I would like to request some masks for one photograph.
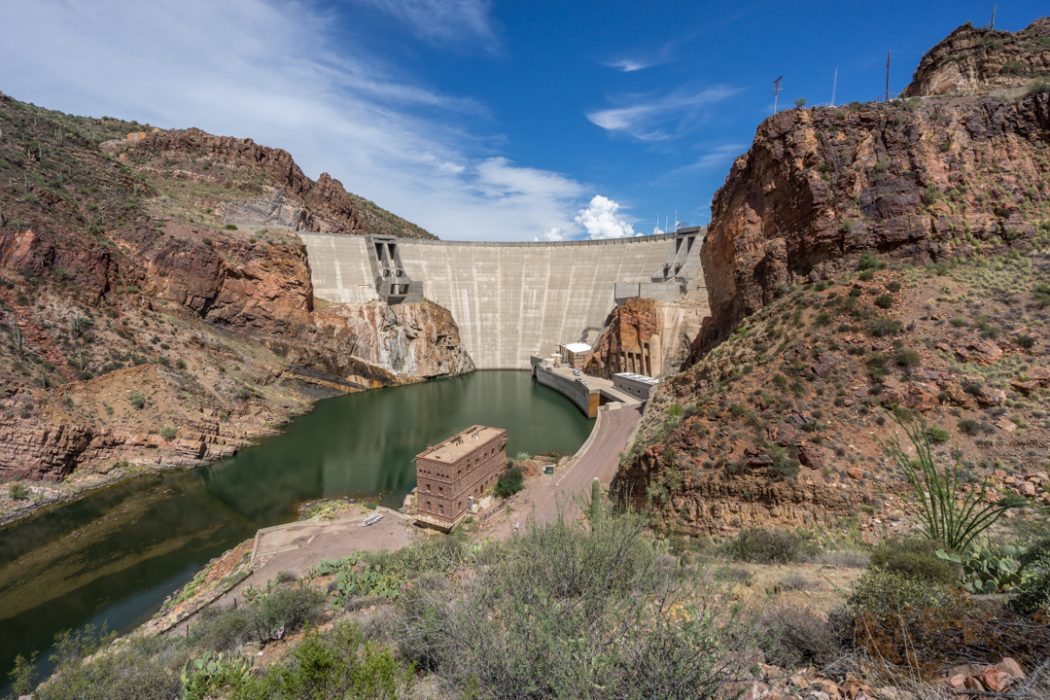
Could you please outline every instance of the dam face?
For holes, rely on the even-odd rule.
[[[674,259],[679,239],[672,234],[618,240],[551,243],[499,243],[431,241],[369,237],[348,235],[300,233],[308,254],[315,297],[335,303],[364,303],[381,298],[376,285],[389,249],[381,247],[394,241],[397,259],[389,259],[393,279],[411,278],[412,292],[404,285],[405,295],[417,294],[416,284],[421,284],[423,296],[449,309],[457,323],[463,343],[479,369],[529,369],[531,355],[553,353],[561,343],[594,341],[615,303],[615,290],[647,288],[652,294],[677,294],[680,280],[666,279],[667,262]],[[699,275],[699,243],[690,244],[687,267],[691,274]]]

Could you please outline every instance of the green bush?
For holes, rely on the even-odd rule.
[[[908,370],[921,366],[921,357],[917,351],[910,349],[900,349],[894,355],[894,362],[900,368]]]
[[[934,426],[930,426],[925,429],[925,434],[930,443],[935,444],[945,444],[950,438],[950,434],[947,430]]]
[[[175,439],[177,435],[177,431],[174,427],[166,426],[160,430],[160,436],[166,441],[171,441]]]
[[[824,616],[815,610],[795,605],[780,604],[763,608],[751,630],[752,637],[757,640],[765,656],[765,662],[785,668],[795,668],[803,666],[825,666],[841,656],[841,647],[833,624]]]
[[[937,556],[938,545],[925,538],[912,537],[905,539],[891,539],[880,542],[871,552],[870,567],[912,579],[918,579],[946,585],[958,584],[959,576],[956,568],[952,563]]]
[[[856,269],[860,271],[869,270],[876,270],[884,267],[884,263],[871,251],[865,251],[860,256],[858,260]]]
[[[217,610],[208,609],[202,612],[200,620],[190,629],[190,638],[201,648],[217,652],[233,650],[248,641],[264,643],[283,637],[319,620],[324,609],[325,597],[319,590],[303,586],[281,587],[262,593],[240,607]]]
[[[52,658],[56,664],[55,672],[48,683],[37,688],[34,697],[38,700],[66,700],[70,698],[81,700],[148,700],[179,697],[181,686],[178,669],[182,667],[187,658],[187,653],[181,645],[164,638],[129,637],[125,644],[112,645],[112,636],[97,634],[94,629],[88,628],[83,631],[59,635]],[[96,654],[101,648],[106,648],[108,653]]]
[[[1020,557],[1022,581],[1016,588],[1010,607],[1022,614],[1032,614],[1040,612],[1050,617],[1050,538],[1045,538],[1028,547]]]
[[[873,337],[878,338],[901,334],[904,330],[903,325],[898,319],[877,318],[870,321],[868,325],[868,333]]]
[[[503,472],[498,479],[494,489],[494,493],[497,497],[504,498],[508,498],[524,488],[524,479],[522,470],[517,467],[511,467]]]
[[[129,401],[133,407],[139,410],[143,409],[146,404],[146,399],[142,394],[137,392],[133,392],[129,397]]]
[[[27,500],[32,496],[29,490],[23,483],[11,483],[9,487],[9,495],[12,500],[21,501]]]
[[[874,302],[877,307],[884,309],[888,309],[892,307],[894,301],[892,296],[888,294],[881,294],[875,298]]]
[[[355,624],[343,621],[328,632],[309,631],[295,650],[279,663],[268,667],[260,677],[247,679],[237,693],[237,697],[286,700],[340,698],[348,700],[386,698],[392,700],[406,696],[414,680],[414,668],[410,665],[400,665],[390,650],[372,643],[365,643],[359,630]]]
[[[750,528],[742,531],[724,545],[724,552],[734,560],[770,564],[797,562],[809,557],[816,552],[816,548],[809,538],[793,531]]]
[[[503,545],[500,557],[465,584],[455,586],[445,579],[432,576],[403,594],[394,634],[403,658],[437,675],[448,687],[450,697],[519,698],[632,698],[713,697],[730,672],[722,628],[729,620],[716,621],[713,611],[705,608],[695,573],[658,549],[639,518],[604,516],[586,528],[561,522],[536,527]]]
[[[1038,283],[1033,290],[1033,294],[1037,302],[1042,306],[1050,306],[1050,284],[1046,283]]]

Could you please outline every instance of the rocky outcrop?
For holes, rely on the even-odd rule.
[[[393,379],[385,383],[394,383],[422,378],[467,373],[476,368],[461,343],[457,325],[448,310],[429,301],[391,306],[378,301],[366,304],[334,306],[317,315],[316,322],[315,344],[327,354],[327,366],[330,372],[347,375],[361,372],[360,362],[392,373]]]
[[[296,230],[393,235],[410,238],[435,238],[432,234],[418,226],[396,216],[361,197],[348,193],[339,181],[323,172],[316,182],[305,175],[287,151],[262,146],[251,140],[212,135],[198,129],[172,130],[153,129],[147,132],[132,132],[124,139],[107,141],[100,146],[104,152],[119,154],[145,154],[159,164],[149,166],[163,176],[178,179],[198,179],[219,186],[243,190],[248,195],[255,191],[257,195],[268,191],[259,182],[259,174],[266,175],[276,190],[269,190],[266,196],[271,206],[250,206],[239,210],[243,214],[265,215],[253,223],[290,226]],[[185,167],[165,166],[166,162],[177,163],[187,158],[192,162]],[[211,164],[222,166],[212,171]]]
[[[987,94],[1014,95],[1031,88],[1040,81],[1050,80],[1050,18],[1042,18],[1020,32],[1014,33],[986,28],[976,28],[969,24],[960,27],[930,50],[921,61],[911,83],[902,93],[904,97]]]
[[[630,299],[616,307],[611,313],[600,336],[594,345],[594,351],[585,369],[590,374],[607,377],[618,372],[635,372],[656,376],[678,371],[689,355],[690,345],[700,329],[701,320],[709,314],[705,292],[693,292],[681,300],[672,302],[640,298]]]
[[[980,97],[963,100],[929,99],[914,103],[869,104],[782,112],[762,123],[750,150],[735,162],[725,184],[714,196],[711,225],[700,254],[711,299],[712,321],[704,331],[703,348],[725,337],[740,319],[769,302],[795,281],[821,278],[848,267],[862,250],[938,259],[972,249],[975,242],[1001,243],[1032,235],[1047,212],[1050,193],[1044,173],[1050,158],[1050,93],[1040,93],[1013,100]]]

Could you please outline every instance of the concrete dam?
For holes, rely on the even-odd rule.
[[[615,303],[634,296],[675,300],[690,286],[702,285],[699,257],[699,229],[690,229],[678,233],[613,240],[547,243],[495,243],[400,239],[392,237],[299,233],[306,247],[316,298],[336,303],[357,304],[380,300],[396,303],[426,298],[449,309],[458,325],[462,341],[479,369],[528,369],[531,355],[553,353],[559,344],[578,341],[594,342]]]

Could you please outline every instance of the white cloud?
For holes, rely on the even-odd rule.
[[[601,195],[595,195],[588,204],[574,219],[577,224],[585,229],[588,238],[595,239],[622,238],[636,236],[633,225],[618,213],[621,207],[617,202]]]
[[[395,17],[409,25],[415,35],[426,40],[439,43],[460,42],[472,40],[479,40],[490,48],[495,48],[496,37],[492,27],[490,14],[491,4],[488,0],[355,0],[361,4],[372,6]]]
[[[567,235],[565,231],[558,227],[551,227],[545,235],[544,234],[543,240],[549,242],[557,242],[567,240]],[[540,240],[537,238],[533,240]]]
[[[659,64],[657,62],[652,62],[639,59],[634,59],[626,58],[604,64],[623,72],[636,72]]]
[[[706,152],[692,164],[686,167],[689,169],[705,169],[723,165],[742,153],[747,149],[747,145],[734,143],[720,145]]]
[[[726,86],[719,85],[697,91],[680,91],[664,95],[631,96],[629,104],[590,112],[586,116],[594,124],[610,132],[623,134],[640,141],[659,141],[672,139],[699,125],[709,108],[737,93],[739,89]]]
[[[486,142],[467,131],[470,118],[485,110],[476,100],[445,94],[418,83],[346,38],[332,33],[332,17],[307,4],[285,4],[270,0],[158,0],[146,3],[100,0],[90,3],[38,0],[7,6],[0,28],[0,89],[14,97],[69,112],[130,118],[167,128],[196,126],[213,133],[253,138],[256,142],[288,150],[311,177],[327,170],[353,191],[447,239],[530,240],[555,226],[568,231],[585,189],[580,183],[559,173],[519,166],[493,154]],[[488,31],[478,18],[488,3],[465,3],[465,30],[483,38]],[[441,15],[443,3],[398,4],[407,21],[420,21],[428,9]]]

